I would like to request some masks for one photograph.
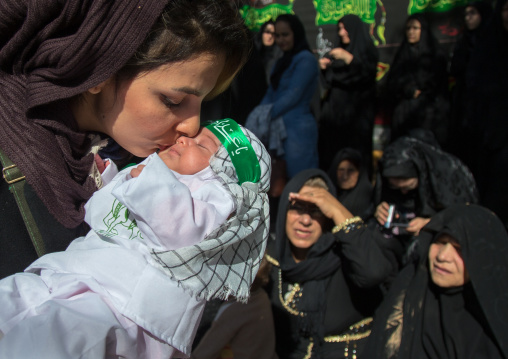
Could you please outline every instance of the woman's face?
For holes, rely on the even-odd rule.
[[[391,188],[399,190],[404,194],[406,194],[411,191],[417,188],[419,183],[418,179],[417,177],[409,178],[392,177],[388,177],[389,184]]]
[[[294,34],[290,26],[287,22],[283,21],[279,21],[275,23],[275,42],[283,52],[287,52],[292,50],[294,46]]]
[[[79,120],[79,113],[76,117],[82,130],[102,132],[112,137],[118,144],[131,153],[139,157],[145,157],[159,150],[163,150],[174,144],[179,137],[183,135],[190,137],[196,135],[199,129],[201,103],[204,97],[213,89],[224,66],[224,61],[222,57],[206,53],[198,55],[190,60],[168,64],[138,76],[132,80],[116,85],[114,79],[108,80],[96,95],[92,95],[94,103],[92,115]]]
[[[287,212],[286,223],[286,233],[291,244],[298,249],[310,249],[318,240],[322,234],[322,227],[326,218],[319,209],[314,205],[307,202],[297,201],[290,204],[290,206]],[[313,187],[303,186],[298,193],[302,194],[305,193],[312,192]]]
[[[350,39],[349,35],[342,22],[339,22],[338,25],[338,34],[341,40],[341,42],[343,45],[347,45],[350,43]]]
[[[408,43],[413,44],[415,44],[419,42],[421,37],[421,24],[418,20],[414,19],[412,19],[407,22],[406,27],[406,35]]]
[[[465,10],[465,24],[467,29],[470,30],[474,30],[478,28],[481,23],[482,19],[480,14],[476,8],[472,6],[467,6]]]
[[[337,168],[337,181],[340,189],[345,190],[349,190],[355,187],[357,184],[359,176],[359,170],[351,161],[347,160],[342,160],[339,164]]]
[[[462,258],[460,244],[452,237],[446,234],[443,234],[430,245],[428,257],[429,259],[429,269],[432,280],[436,285],[443,288],[447,288],[463,286],[465,283],[469,282],[469,274],[464,265],[464,262]]]
[[[268,47],[273,45],[275,41],[274,32],[275,34],[275,26],[272,24],[267,24],[262,34],[262,41],[263,45]]]

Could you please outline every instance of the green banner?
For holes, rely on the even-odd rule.
[[[376,4],[376,0],[313,0],[314,6],[316,9],[317,14],[316,19],[316,25],[336,24],[339,19],[348,14],[353,14],[358,16],[365,22],[371,24],[375,23]]]
[[[246,24],[248,28],[254,31],[259,31],[262,24],[271,19],[273,20],[277,18],[278,15],[289,13],[294,14],[293,9],[293,4],[295,0],[290,0],[288,5],[277,4],[277,3],[268,5],[262,8],[256,8],[246,5],[239,9],[240,13]]]
[[[470,0],[410,0],[408,8],[408,14],[412,15],[411,14],[423,12],[443,12],[448,11],[456,7],[466,5]]]

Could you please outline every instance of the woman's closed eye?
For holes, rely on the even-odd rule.
[[[167,96],[161,95],[161,100],[166,107],[171,108],[178,107],[181,103],[181,101],[175,101],[168,98]]]

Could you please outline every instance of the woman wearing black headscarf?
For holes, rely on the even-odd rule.
[[[464,12],[464,31],[456,42],[450,64],[450,75],[455,79],[455,84],[451,93],[452,106],[451,109],[451,118],[449,138],[449,145],[450,151],[454,153],[470,166],[471,164],[471,157],[474,153],[470,142],[474,139],[474,133],[471,124],[467,123],[466,110],[466,100],[465,96],[466,86],[466,73],[471,55],[478,43],[479,35],[485,27],[489,20],[492,13],[492,8],[491,4],[484,1],[473,1],[466,6]]]
[[[270,85],[260,105],[271,105],[269,115],[271,120],[282,118],[286,136],[283,140],[283,158],[286,162],[288,178],[290,178],[302,170],[310,168],[316,168],[318,164],[317,139],[318,133],[316,121],[311,111],[310,104],[318,84],[318,66],[316,58],[312,53],[307,41],[303,24],[296,15],[288,14],[278,15],[275,24],[275,41],[283,52],[283,56],[277,60],[270,78]]]
[[[468,106],[466,112],[469,117],[468,122],[472,124],[475,137],[471,144],[474,151],[474,164],[472,168],[474,174],[477,179],[482,204],[494,211],[508,228],[508,191],[506,191],[506,183],[508,176],[508,100],[508,65],[508,0],[498,0],[491,19],[480,36],[478,43],[471,56],[470,65],[466,76],[468,88],[466,93]]]
[[[266,83],[269,84],[270,82],[270,76],[273,68],[276,62],[283,54],[281,49],[276,45],[275,40],[275,26],[274,21],[270,19],[262,25],[259,31],[256,35],[254,39],[254,43],[258,51],[265,70],[266,76]]]
[[[328,174],[337,189],[337,198],[351,213],[365,219],[372,215],[373,211],[373,187],[368,175],[364,160],[360,151],[352,148],[344,148],[337,153],[328,171]]]
[[[456,157],[428,143],[418,139],[404,136],[387,146],[379,163],[379,175],[376,184],[375,203],[378,204],[374,215],[379,225],[385,226],[388,215],[389,204],[395,205],[395,214],[392,221],[405,227],[392,224],[383,230],[387,236],[394,236],[403,242],[405,247],[409,249],[413,239],[412,235],[418,235],[422,227],[428,223],[430,217],[437,212],[454,204],[478,202],[478,196],[474,179],[468,168]]]
[[[412,128],[424,128],[433,131],[439,143],[443,145],[447,139],[449,104],[448,98],[447,61],[431,31],[430,26],[422,14],[415,14],[408,17],[406,24],[405,37],[397,52],[388,72],[387,84],[387,93],[392,104],[393,110],[391,122],[391,136],[392,140],[407,134]]]
[[[472,359],[480,358],[493,359],[508,358],[508,283],[505,279],[508,275],[508,236],[503,225],[495,215],[485,208],[475,205],[455,205],[435,215],[422,232],[420,240],[420,257],[403,269],[394,282],[386,298],[376,313],[373,331],[367,344],[367,357],[373,359],[397,358],[402,359],[424,359],[428,358],[453,359]]]
[[[355,217],[335,199],[332,182],[322,170],[310,169],[300,173],[288,183],[281,197],[276,227],[276,240],[269,244],[267,249],[268,259],[273,265],[270,282],[267,289],[272,302],[277,342],[277,353],[280,358],[344,358],[348,356],[362,358],[361,353],[365,339],[369,334],[370,316],[381,300],[381,294],[378,285],[396,270],[396,263],[385,249],[382,236],[366,227],[359,217]]]
[[[370,36],[367,25],[356,15],[346,15],[338,21],[338,38],[336,47],[320,60],[321,75],[321,81],[327,92],[323,100],[320,117],[319,144],[320,168],[328,170],[334,155],[341,149],[347,147],[352,147],[361,151],[368,164],[372,157],[372,132],[375,114],[376,76],[378,57],[378,52]],[[367,169],[371,170],[369,165]]]

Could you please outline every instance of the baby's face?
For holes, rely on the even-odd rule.
[[[191,175],[197,173],[205,168],[209,165],[209,161],[211,157],[217,150],[221,144],[218,138],[208,129],[203,127],[201,128],[196,136],[192,138],[182,136],[177,139],[176,143],[158,154],[165,164],[172,170],[183,175]]]

